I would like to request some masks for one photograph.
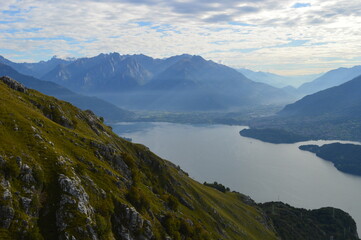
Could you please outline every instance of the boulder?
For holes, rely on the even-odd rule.
[[[9,206],[0,206],[0,228],[1,228],[9,229],[10,226],[15,214],[15,212],[13,208]]]
[[[12,89],[20,92],[25,93],[27,92],[27,88],[22,84],[11,78],[6,76],[4,76],[0,78],[0,80],[6,84],[6,85]]]

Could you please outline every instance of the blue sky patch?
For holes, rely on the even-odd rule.
[[[296,3],[291,7],[294,8],[298,8],[309,7],[312,5],[309,3]]]
[[[303,45],[308,42],[310,41],[308,40],[294,40],[292,39],[291,41],[285,44],[282,44],[271,47],[272,48],[276,48],[291,47],[298,47]]]
[[[16,16],[20,14],[21,12],[22,11],[18,9],[16,10],[5,10],[1,11],[1,13],[7,15],[12,16]]]
[[[137,22],[133,22],[135,23],[142,27],[145,26],[150,26],[154,23],[146,21],[139,21]]]
[[[240,22],[230,21],[232,22],[228,22],[228,24],[232,25],[241,26],[256,26],[256,25]]]
[[[248,53],[256,51],[260,49],[261,48],[246,48],[242,49],[231,49],[230,52],[235,52]]]

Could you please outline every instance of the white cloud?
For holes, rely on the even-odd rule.
[[[143,53],[155,57],[166,57],[182,53],[199,54],[207,58],[236,67],[247,67],[258,70],[268,70],[290,74],[308,73],[322,71],[342,65],[348,66],[361,63],[356,61],[360,48],[361,4],[356,1],[316,0],[303,3],[305,7],[293,8],[300,2],[289,0],[276,1],[266,0],[230,0],[226,1],[206,0],[173,1],[159,0],[97,1],[85,0],[77,1],[65,0],[61,1],[43,0],[9,0],[0,5],[0,47],[0,54],[11,59],[26,60],[30,59],[37,60],[47,58],[53,55],[66,56],[92,56],[104,52],[119,52],[123,54]],[[305,44],[298,46],[286,45],[295,40],[308,40]],[[282,44],[282,48],[274,48]]]

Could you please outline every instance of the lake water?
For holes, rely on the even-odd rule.
[[[335,141],[311,141],[294,144],[271,144],[240,136],[238,132],[246,127],[239,126],[215,125],[188,125],[165,123],[120,123],[113,126],[113,130],[121,136],[132,138],[133,142],[141,143],[147,146],[154,152],[163,158],[171,161],[190,174],[189,176],[201,182],[212,182],[217,181],[234,190],[250,196],[257,202],[276,201],[281,201],[297,207],[311,209],[329,206],[340,208],[349,213],[357,223],[360,235],[361,230],[361,177],[354,176],[340,172],[329,162],[323,160],[308,152],[299,150],[298,146],[305,144],[323,144]]]

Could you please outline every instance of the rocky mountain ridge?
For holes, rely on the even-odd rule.
[[[100,97],[122,108],[138,110],[175,111],[185,112],[190,111],[231,111],[246,108],[251,104],[256,106],[263,105],[288,103],[294,96],[286,91],[262,83],[254,82],[235,70],[224,65],[195,56],[185,54],[163,59],[156,59],[143,55],[121,55],[117,53],[110,53],[88,58],[80,58],[73,61],[59,64],[51,70],[43,73],[41,80],[51,81],[68,88],[76,92]],[[25,66],[13,63],[21,73]]]

